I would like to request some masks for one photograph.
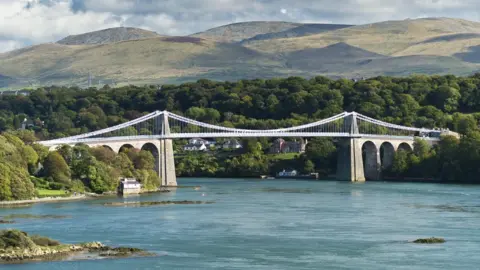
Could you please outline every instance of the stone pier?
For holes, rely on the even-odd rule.
[[[160,140],[160,147],[159,170],[159,174],[162,180],[162,186],[177,186],[175,167],[174,158],[173,147],[173,143],[171,139],[166,139],[164,140]]]
[[[161,139],[160,142],[160,159],[159,157],[160,163],[160,176],[162,180],[162,186],[177,186],[174,158],[173,143],[172,139]],[[166,135],[170,135],[170,128],[168,120],[168,113],[164,113],[162,121],[162,134]]]
[[[364,182],[365,180],[364,168],[362,154],[362,143],[357,139],[352,138],[341,140],[338,151],[337,168],[337,179],[342,180],[354,182]]]

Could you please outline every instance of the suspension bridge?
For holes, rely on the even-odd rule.
[[[177,186],[172,139],[201,138],[237,138],[260,137],[330,137],[339,138],[340,145],[337,168],[337,178],[341,180],[360,181],[367,179],[379,179],[382,169],[389,167],[393,162],[394,153],[399,149],[412,150],[414,139],[419,138],[426,140],[433,144],[438,141],[442,133],[449,132],[430,129],[401,126],[377,120],[355,112],[344,112],[331,117],[307,124],[292,127],[262,130],[243,129],[219,126],[198,121],[166,111],[157,111],[115,126],[84,134],[39,142],[53,150],[63,145],[70,145],[85,144],[91,147],[107,147],[118,153],[125,147],[134,148],[151,151],[156,159],[156,169],[162,180],[162,186]]]

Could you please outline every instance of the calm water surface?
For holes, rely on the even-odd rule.
[[[430,184],[367,183],[363,184],[354,184],[342,182],[225,180],[211,179],[179,179],[179,185],[200,185],[200,190],[182,188],[173,193],[148,195],[124,199],[116,198],[78,202],[41,204],[19,209],[0,209],[0,216],[16,213],[68,215],[68,219],[23,219],[12,225],[0,225],[0,228],[15,227],[31,233],[49,236],[66,243],[75,243],[87,241],[100,241],[108,245],[137,247],[156,252],[161,256],[151,258],[37,263],[17,265],[0,265],[1,269],[33,270],[68,269],[316,269],[480,269],[480,187]],[[159,200],[213,200],[216,204],[202,205],[178,205],[143,207],[104,207],[102,203],[124,200],[154,201]],[[415,245],[407,241],[430,236],[444,237],[448,242],[440,245]]]

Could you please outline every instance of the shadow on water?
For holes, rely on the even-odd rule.
[[[447,212],[468,213],[480,213],[480,209],[471,209],[474,208],[480,208],[480,206],[464,206],[444,205],[433,205],[413,204],[405,204],[406,206],[419,209],[434,209],[443,212]]]
[[[33,204],[32,203],[29,203],[25,204],[6,204],[0,205],[0,209],[4,209],[19,208],[29,208],[33,206]]]
[[[4,219],[10,220],[11,219],[60,219],[71,218],[71,216],[61,215],[43,215],[25,214],[12,214],[1,217]]]
[[[179,205],[200,204],[212,204],[216,202],[210,201],[190,201],[184,200],[182,201],[142,201],[120,202],[115,202],[105,203],[101,204],[104,206],[113,207],[143,207],[147,206],[166,205]]]
[[[270,192],[289,193],[296,193],[309,194],[313,193],[313,190],[309,189],[291,188],[263,188],[259,190],[262,192]]]

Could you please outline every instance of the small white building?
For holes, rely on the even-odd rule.
[[[278,177],[294,177],[298,175],[298,172],[295,170],[289,171],[283,170],[283,171],[278,173]]]
[[[205,151],[207,150],[207,146],[204,144],[188,144],[184,146],[184,150],[187,151]]]
[[[135,178],[125,178],[121,180],[118,189],[118,193],[123,194],[136,194],[140,193],[142,186]]]
[[[216,142],[217,141],[204,140],[206,139],[198,138],[193,138],[189,140],[188,144],[192,144],[197,145],[205,144],[205,146],[215,146]]]
[[[188,144],[187,144],[183,147],[184,149],[184,151],[205,151],[209,149],[207,148],[214,147],[216,143],[215,141],[211,141],[199,138],[193,138],[189,140]]]
[[[225,149],[239,149],[243,147],[241,143],[237,142],[239,141],[234,139],[232,140],[228,140],[223,143],[222,148]]]

